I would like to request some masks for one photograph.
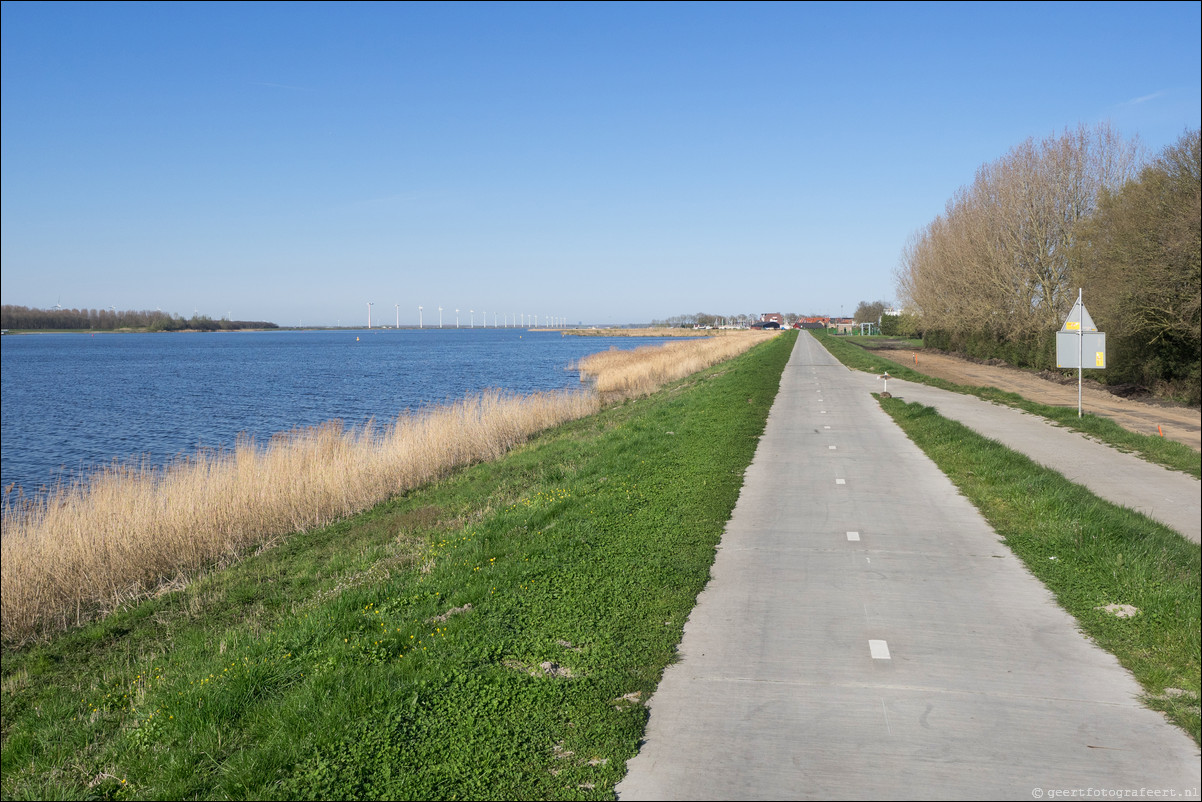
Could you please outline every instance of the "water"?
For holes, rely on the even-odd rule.
[[[374,330],[357,331],[128,334],[46,334],[3,337],[0,364],[0,479],[5,487],[15,483],[29,492],[113,461],[148,458],[157,465],[200,448],[232,446],[241,432],[264,442],[274,433],[339,419],[348,424],[392,420],[402,411],[459,399],[468,393],[493,387],[523,393],[579,386],[579,375],[568,366],[581,357],[610,347],[631,348],[663,341],[654,339],[577,337],[515,329]]]

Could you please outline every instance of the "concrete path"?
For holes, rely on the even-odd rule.
[[[813,338],[803,332],[783,376],[781,388],[715,562],[712,576],[685,628],[678,664],[669,667],[653,699],[645,744],[616,790],[620,799],[1035,799],[1066,789],[1161,789],[1197,795],[1202,772],[1193,739],[1138,703],[1139,687],[1110,655],[1091,644],[936,467],[907,439],[869,396],[875,380],[842,367]]]
[[[888,382],[890,394],[905,400],[934,407],[944,416],[961,422],[984,436],[998,441],[1086,487],[1101,498],[1140,512],[1174,529],[1195,543],[1202,542],[1202,483],[1190,476],[1158,466],[1089,439],[1076,432],[1056,426],[1043,418],[1009,407],[984,401],[978,398],[891,378]],[[872,388],[879,393],[883,383],[877,378]]]

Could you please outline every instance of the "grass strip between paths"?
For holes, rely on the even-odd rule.
[[[502,460],[478,465],[330,527],[302,534],[229,568],[45,643],[3,653],[2,792],[5,799],[84,798],[609,799],[645,729],[647,700],[673,657],[688,615],[704,585],[796,337],[786,334],[645,399],[629,401],[539,436]]]
[[[1115,655],[1145,689],[1147,705],[1163,712],[1201,744],[1199,709],[1200,673],[1200,548],[1170,529],[1138,513],[1106,502],[1063,476],[925,406],[896,399],[879,399],[883,408],[981,512],[988,522],[1098,645]],[[1119,617],[1101,608],[1114,604],[1133,606],[1138,611],[1132,617]]]
[[[1183,443],[1129,431],[1110,419],[1087,413],[1079,419],[1076,409],[1041,404],[1025,399],[1020,395],[995,388],[960,385],[916,371],[883,355],[878,351],[869,351],[847,340],[819,330],[812,332],[827,350],[849,368],[866,372],[879,373],[887,370],[890,376],[1011,406],[1045,418],[1061,426],[1082,432],[1099,441],[1124,452],[1133,452],[1145,460],[1202,479],[1202,455]]]

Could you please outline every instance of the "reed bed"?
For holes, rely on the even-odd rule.
[[[346,427],[337,421],[276,435],[263,447],[245,439],[229,450],[202,452],[162,468],[114,465],[38,499],[5,497],[0,555],[0,632],[6,644],[16,644],[85,622],[119,606],[180,582],[196,570],[229,563],[290,533],[319,527],[368,508],[392,496],[431,481],[462,465],[495,459],[536,432],[599,410],[596,394],[580,392],[543,393],[524,397],[491,391],[444,406],[403,415],[387,426]]]
[[[709,329],[694,329],[675,327],[652,327],[650,328],[580,328],[558,329],[542,329],[546,331],[561,331],[564,335],[579,336],[608,337],[671,337],[675,338],[692,337],[720,336],[740,330]],[[531,329],[535,331],[540,329]]]
[[[599,411],[603,398],[635,396],[734,356],[773,335],[743,334],[595,354],[578,365],[595,386],[592,390],[518,396],[493,390],[444,406],[403,414],[386,426],[345,427],[340,420],[279,434],[264,445],[241,439],[231,450],[203,451],[159,469],[148,464],[115,464],[34,498],[4,493],[0,544],[0,637],[6,645],[19,645],[92,620],[116,608],[166,589],[182,587],[196,571],[225,566],[290,534],[327,525],[434,480],[459,467],[497,458],[535,433]]]
[[[777,332],[746,331],[727,333],[723,336],[672,342],[656,346],[645,346],[629,350],[621,350],[614,348],[585,357],[577,363],[583,381],[591,381],[594,388],[607,397],[632,397],[649,393],[666,383],[686,376],[738,355],[760,343],[777,336]]]

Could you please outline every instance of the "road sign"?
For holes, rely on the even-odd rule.
[[[1075,331],[1059,331],[1056,337],[1056,356],[1058,368],[1102,369],[1106,367],[1105,356],[1105,333],[1094,331],[1079,332]]]
[[[1078,369],[1078,416],[1082,417],[1082,373],[1084,368],[1096,369],[1105,368],[1105,334],[1098,331],[1083,304],[1083,293],[1080,288],[1078,298],[1056,338],[1058,367],[1070,368],[1074,367]]]
[[[1074,331],[1096,332],[1098,331],[1091,317],[1083,304],[1080,291],[1079,292],[1079,297],[1066,319],[1062,327],[1061,331],[1065,332]]]

